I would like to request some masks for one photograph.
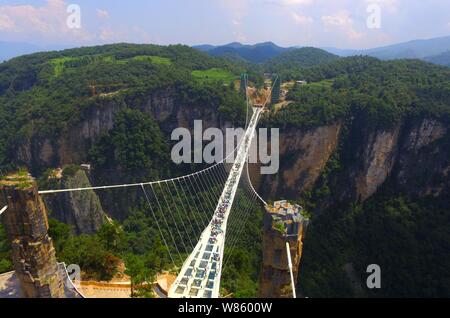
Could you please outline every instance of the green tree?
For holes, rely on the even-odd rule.
[[[124,232],[119,223],[112,221],[113,222],[108,222],[102,225],[100,229],[97,234],[102,245],[109,251],[116,253],[120,253],[125,250],[126,246],[126,237]]]
[[[125,258],[126,269],[125,273],[130,276],[131,280],[131,296],[135,298],[154,298],[152,287],[155,280],[155,275],[153,271],[148,267],[145,261],[144,257],[132,254],[128,254]]]

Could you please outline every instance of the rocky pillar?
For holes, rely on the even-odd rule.
[[[277,209],[268,206],[266,212],[264,221],[263,242],[263,251],[262,268],[260,276],[259,296],[263,298],[289,298],[293,297],[290,273],[287,254],[286,242],[289,242],[290,248],[291,258],[293,266],[294,281],[297,282],[298,276],[298,271],[302,254],[304,231],[307,221],[302,218],[296,211],[294,215],[279,214]]]
[[[20,173],[15,175],[11,175],[0,181],[0,199],[2,206],[7,204],[8,208],[1,217],[11,243],[14,269],[20,282],[22,298],[64,298],[64,292],[63,279],[59,276],[54,246],[48,234],[48,221],[45,207],[38,193],[36,182],[27,173]]]

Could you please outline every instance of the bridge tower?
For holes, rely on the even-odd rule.
[[[2,220],[12,247],[12,254],[14,269],[20,283],[21,296],[25,298],[64,298],[64,281],[58,270],[54,247],[51,239],[48,234],[48,222],[46,209],[38,193],[37,185],[33,178],[26,173],[20,173],[6,177],[0,181],[0,206],[7,205],[7,209],[2,215]]]

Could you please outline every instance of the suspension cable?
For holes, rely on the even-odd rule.
[[[156,223],[162,239],[168,251],[169,255],[170,258],[175,267],[177,267],[169,247],[159,224],[158,219],[155,212],[152,207],[152,205],[149,198],[146,190],[145,189],[144,185],[142,184],[141,186],[144,193],[146,199],[154,217]]]
[[[170,228],[166,219],[165,216],[164,212],[161,206],[155,191],[153,187],[153,185],[150,185],[154,196],[157,202],[157,204],[161,213],[163,217],[163,219],[167,227],[168,231],[169,234],[173,241],[179,257],[181,261],[182,263],[183,261],[180,251],[172,234],[172,231],[170,231]]]

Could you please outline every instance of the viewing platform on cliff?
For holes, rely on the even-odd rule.
[[[271,216],[271,220],[272,228],[278,231],[283,234],[287,237],[298,237],[299,233],[299,226],[306,226],[309,221],[302,213],[304,211],[303,207],[297,204],[292,204],[285,200],[277,201],[272,205],[268,205],[266,208],[267,213]]]

